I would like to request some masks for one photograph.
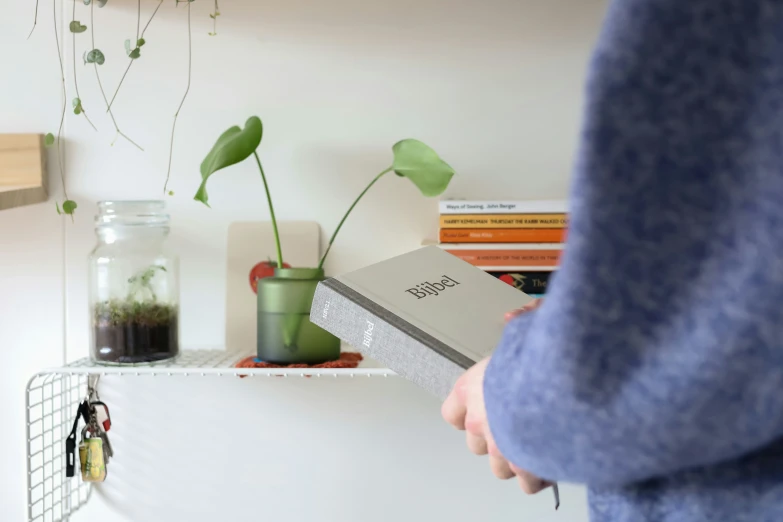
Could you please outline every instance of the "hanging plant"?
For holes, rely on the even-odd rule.
[[[142,49],[147,43],[145,33],[165,0],[159,0],[142,30],[141,25],[141,0],[137,0],[136,33],[134,38],[124,39],[124,49],[128,60],[128,64],[110,99],[107,97],[100,70],[107,60],[107,56],[96,43],[95,32],[95,5],[102,9],[109,0],[80,0],[84,5],[89,7],[89,20],[87,25],[77,18],[77,0],[72,0],[71,20],[68,25],[68,29],[72,36],[74,91],[75,96],[71,100],[73,114],[82,117],[97,133],[98,129],[88,115],[85,102],[79,91],[77,64],[77,43],[81,41],[79,36],[89,32],[89,49],[85,43],[81,61],[84,66],[92,65],[105,109],[113,125],[115,134],[111,146],[121,137],[142,152],[144,148],[122,131],[112,110],[121,88],[134,62],[142,57]],[[65,170],[62,157],[61,135],[65,120],[67,92],[64,71],[63,55],[60,46],[57,13],[57,0],[52,0],[54,33],[60,73],[61,95],[63,101],[57,133],[47,133],[44,140],[46,147],[56,147],[57,162],[63,189],[64,200],[55,204],[58,213],[73,216],[78,204],[68,197]],[[191,4],[196,0],[174,0],[176,8],[181,3],[187,3],[188,66],[186,86],[173,118],[169,148],[169,156],[163,187],[164,192],[173,197],[174,192],[168,188],[172,166],[177,121],[190,91],[192,74],[192,41]],[[208,15],[212,21],[212,30],[208,35],[213,36],[217,34],[216,19],[220,15],[218,0],[214,0],[214,10]],[[31,37],[37,26],[39,4],[40,0],[36,0],[33,25],[27,38]]]

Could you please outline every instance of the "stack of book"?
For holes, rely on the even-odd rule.
[[[566,238],[568,222],[567,202],[562,200],[526,201],[478,201],[444,200],[439,202],[439,237],[437,242],[441,248],[534,297],[543,297],[551,274],[556,271]]]

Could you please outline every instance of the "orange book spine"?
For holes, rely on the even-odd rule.
[[[482,249],[471,250],[467,249],[457,249],[449,250],[447,246],[442,249],[477,267],[494,267],[498,266],[507,267],[555,267],[559,265],[559,261],[563,251],[562,249],[555,250],[539,249],[522,250]]]
[[[568,215],[563,213],[555,214],[517,214],[495,215],[484,214],[480,215],[440,215],[439,223],[441,228],[463,229],[563,229],[568,227]]]
[[[566,229],[454,229],[442,228],[439,232],[439,243],[564,243],[566,238]]]

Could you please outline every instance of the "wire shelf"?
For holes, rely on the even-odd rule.
[[[80,477],[67,478],[65,471],[66,463],[65,440],[72,427],[73,415],[87,388],[88,375],[69,375],[57,373],[35,375],[28,383],[26,398],[28,485],[28,522],[55,522],[66,519],[87,501],[91,492],[90,484],[81,482]]]
[[[88,382],[91,378],[109,375],[116,376],[177,376],[278,377],[351,378],[396,376],[393,371],[364,363],[353,369],[313,368],[235,368],[236,364],[250,354],[218,350],[184,350],[176,358],[162,362],[115,366],[107,366],[94,363],[88,358],[79,359],[65,366],[47,369],[30,378],[26,393],[28,484],[28,522],[62,522],[87,502],[92,491],[92,484],[82,482],[79,472],[72,478],[66,478],[66,457],[65,443],[80,402],[86,398]]]
[[[374,376],[387,377],[396,375],[393,371],[386,368],[373,367],[365,363],[354,369],[336,368],[235,368],[238,361],[252,354],[232,352],[223,350],[183,350],[176,358],[155,363],[129,364],[118,366],[110,366],[93,363],[89,358],[80,359],[64,367],[51,369],[50,372],[72,375],[122,375],[187,376],[205,376],[209,375],[246,377],[261,376],[305,377],[370,377]]]

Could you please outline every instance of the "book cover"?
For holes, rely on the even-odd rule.
[[[519,271],[494,270],[486,272],[515,288],[533,297],[545,293],[550,277],[555,271]]]
[[[551,214],[509,214],[487,215],[440,215],[439,224],[441,229],[455,228],[460,229],[470,228],[513,229],[563,229],[568,227],[568,214],[559,213]]]
[[[445,399],[456,381],[465,370],[492,352],[499,341],[505,325],[505,314],[530,302],[530,297],[487,273],[434,246],[428,246],[353,272],[329,278],[319,284],[315,292],[311,314],[312,322],[440,398]]]
[[[441,228],[439,232],[439,242],[444,243],[561,243],[566,241],[566,228],[540,229],[526,229],[522,228],[516,229],[486,229],[476,228],[461,229]]]
[[[441,200],[439,203],[439,210],[440,214],[526,214],[549,213],[568,213],[568,206],[566,200],[540,200],[518,201],[492,201],[470,200]]]

